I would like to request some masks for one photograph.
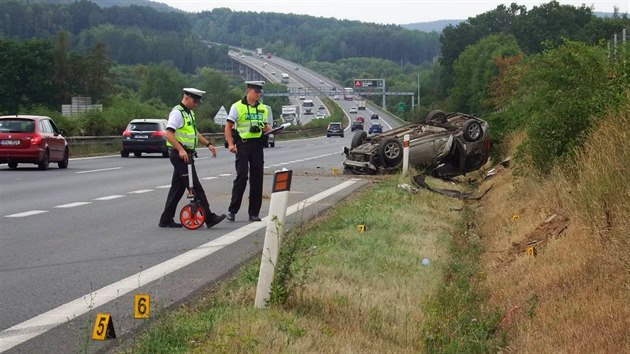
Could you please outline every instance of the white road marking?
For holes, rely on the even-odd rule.
[[[8,215],[4,216],[7,217],[24,217],[39,214],[49,212],[45,210],[33,210],[31,211],[30,211],[19,213]]]
[[[80,171],[74,173],[81,174],[88,173],[99,172],[115,170],[121,169],[123,167],[110,167],[112,168],[108,168],[92,170]]]
[[[157,280],[216,252],[229,245],[234,243],[267,226],[269,215],[261,220],[263,221],[248,224],[187,252],[114,283],[78,298],[70,302],[11,327],[0,332],[0,352],[3,352],[46,332],[57,326],[67,322],[122,296],[151,282]],[[290,206],[287,210],[287,215],[291,215],[332,195],[360,181],[360,179],[351,179],[336,186]]]
[[[231,173],[223,173],[225,174],[220,174],[219,177],[226,177],[234,175]]]
[[[95,200],[102,201],[111,200],[119,198],[126,197],[123,195],[112,195],[103,197],[97,198],[93,199]]]
[[[154,188],[159,189],[163,189],[170,188],[171,185],[169,184],[170,185],[165,185],[157,186]]]
[[[84,205],[91,204],[91,202],[73,202],[75,203],[70,203],[61,205],[53,206],[56,208],[70,208]]]
[[[219,178],[220,177],[213,176],[215,177],[205,177],[201,179],[203,180],[211,180]]]
[[[142,190],[139,190],[128,192],[130,194],[141,194],[149,192],[154,191],[154,189],[146,189]]]

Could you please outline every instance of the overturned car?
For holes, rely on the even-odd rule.
[[[409,147],[409,163],[411,167],[420,168],[426,168],[427,173],[442,178],[458,176],[479,169],[487,162],[490,146],[489,124],[481,119],[472,115],[461,113],[446,113],[440,110],[435,110],[428,114],[424,123],[409,124],[369,137],[364,131],[360,131],[353,136],[350,149],[344,148],[345,159],[343,163],[345,169],[357,174],[375,174],[381,172],[395,171],[402,166],[403,152],[403,139],[406,134],[410,134]]]

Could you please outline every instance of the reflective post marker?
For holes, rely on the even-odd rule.
[[[409,171],[409,144],[410,136],[409,134],[405,134],[403,138],[403,165],[402,172],[403,176],[407,176]]]
[[[269,215],[264,242],[255,300],[255,308],[265,308],[270,297],[271,289],[271,284],[273,280],[279,254],[280,239],[283,235],[285,223],[288,200],[292,177],[292,170],[275,171],[269,211]]]

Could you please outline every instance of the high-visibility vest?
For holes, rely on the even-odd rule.
[[[193,111],[188,112],[180,105],[178,105],[173,108],[173,110],[178,110],[182,114],[183,120],[183,125],[175,131],[175,138],[185,149],[190,150],[195,150],[197,143],[197,138],[195,120],[195,116]],[[172,147],[171,143],[167,141],[167,146]]]
[[[235,103],[238,114],[238,119],[235,123],[235,128],[238,132],[241,139],[250,139],[259,138],[262,136],[264,127],[267,117],[267,110],[266,106],[258,102],[253,106],[247,105],[245,98]],[[252,126],[257,126],[260,128],[258,132],[251,132],[250,130]]]

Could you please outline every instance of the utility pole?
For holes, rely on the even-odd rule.
[[[420,76],[418,72],[417,77],[417,91],[418,100],[417,98],[418,107],[420,107]]]

